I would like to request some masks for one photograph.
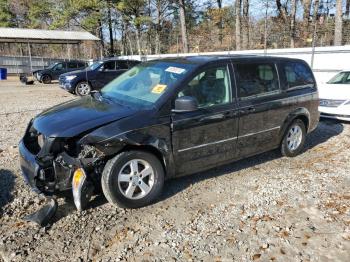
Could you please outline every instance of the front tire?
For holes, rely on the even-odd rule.
[[[290,125],[287,129],[282,141],[281,146],[281,152],[283,156],[294,157],[299,154],[300,154],[304,146],[306,135],[306,129],[305,125],[303,121],[299,119],[295,119]]]
[[[103,192],[107,200],[113,205],[125,208],[137,208],[149,205],[161,194],[164,182],[164,170],[162,165],[158,158],[152,154],[142,151],[126,151],[119,154],[112,159],[108,161],[103,171],[101,183]]]
[[[42,75],[41,82],[45,84],[50,84],[52,80],[50,76],[51,75],[44,75],[43,77]]]
[[[83,82],[80,82],[76,85],[75,92],[76,95],[83,96],[89,95],[91,91],[91,87],[89,83],[85,81],[81,81]]]

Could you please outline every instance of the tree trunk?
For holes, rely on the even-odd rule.
[[[241,0],[236,0],[235,7],[235,20],[236,18],[235,25],[235,34],[236,46],[236,50],[241,50],[241,14]]]
[[[112,2],[108,1],[108,8],[107,6],[108,10],[107,9],[108,13],[108,25],[109,29],[110,45],[110,55],[113,55],[114,53],[114,48],[113,31],[112,23],[111,12],[111,3]]]
[[[303,5],[303,28],[304,28],[301,33],[302,33],[303,40],[306,41],[307,38],[309,38],[310,28],[309,29],[310,24],[309,23],[310,17],[310,13],[312,2],[311,0],[304,0],[302,1]]]
[[[133,47],[128,33],[126,33],[126,38],[129,44],[129,47],[131,56],[135,55],[134,54],[133,51]]]
[[[334,45],[336,46],[338,46],[342,45],[342,0],[337,0],[336,3],[336,8],[335,25],[334,41]]]
[[[249,49],[249,0],[243,0],[243,8],[242,25],[243,31],[242,42],[242,46],[245,50]]]
[[[105,51],[104,40],[103,33],[102,24],[101,20],[98,21],[99,27],[100,28],[98,28],[100,40],[101,48],[102,49],[101,52],[103,56],[105,55]]]
[[[346,0],[346,12],[345,13],[348,18],[349,18],[350,12],[350,0]]]
[[[158,54],[160,53],[160,42],[161,24],[161,5],[160,1],[157,1],[156,6],[156,11],[157,15],[156,20],[156,31],[155,48],[155,53]]]
[[[140,55],[141,57],[142,53],[141,49],[140,36],[140,28],[137,27],[136,30],[135,34],[136,38],[136,46],[137,44],[138,55]]]
[[[219,29],[219,37],[220,45],[222,45],[223,41],[223,22],[222,5],[222,0],[217,0],[218,8],[220,12],[219,14],[220,16],[219,27],[218,25]]]
[[[293,48],[295,47],[295,40],[296,32],[295,27],[296,9],[296,0],[291,0],[291,11],[290,28],[290,47]]]
[[[285,23],[287,20],[287,14],[286,10],[282,5],[280,0],[276,0],[276,2],[277,8],[279,12],[279,15],[283,20]]]
[[[319,8],[319,0],[315,0],[313,10],[314,8],[313,15],[313,27],[312,46],[314,47],[316,46],[317,38],[317,19]],[[313,60],[312,63],[310,64],[313,64]]]
[[[179,0],[179,8],[180,18],[181,32],[182,42],[183,52],[188,54],[189,50],[187,35],[186,23],[185,12],[185,5],[184,0]]]
[[[303,0],[303,24],[305,28],[305,26],[307,27],[309,23],[310,12],[311,8],[312,1],[310,0]]]

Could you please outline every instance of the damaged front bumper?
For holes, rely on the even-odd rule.
[[[33,190],[35,192],[39,194],[42,193],[38,188],[36,184],[36,178],[37,178],[39,174],[40,168],[39,164],[36,162],[35,157],[25,146],[23,140],[21,140],[19,144],[20,164],[22,174],[26,182]]]
[[[19,143],[20,163],[21,170],[24,178],[28,185],[37,193],[43,193],[44,195],[48,195],[59,194],[71,189],[71,184],[73,173],[73,166],[67,166],[55,160],[50,161],[44,165],[37,160],[37,156],[28,150],[23,140]]]

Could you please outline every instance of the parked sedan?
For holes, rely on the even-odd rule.
[[[34,77],[40,82],[47,84],[51,83],[52,80],[58,80],[60,75],[69,72],[78,70],[83,69],[87,66],[87,63],[83,61],[70,61],[68,62],[58,62],[51,65],[47,68],[42,70],[38,70],[34,72],[33,73]]]
[[[99,90],[114,79],[126,71],[141,62],[140,61],[132,60],[107,59],[96,62],[87,68],[83,70],[75,71],[61,75],[59,81],[60,87],[70,92],[80,96],[84,96],[89,94],[93,90]]]
[[[334,76],[334,77],[325,84],[320,85],[319,92],[320,97],[320,101],[319,110],[322,116],[320,117],[337,119],[341,120],[350,121],[350,71],[343,71]]]
[[[293,157],[302,152],[306,135],[315,129],[319,119],[317,86],[311,70],[305,61],[285,58],[244,56],[226,57],[209,56],[156,60],[137,65],[108,84],[100,92],[56,106],[41,113],[30,122],[19,146],[22,172],[29,184],[37,191],[46,194],[58,194],[67,190],[71,190],[77,210],[85,209],[93,190],[101,188],[108,201],[113,204],[131,208],[141,207],[152,203],[162,192],[165,179],[191,174],[264,152],[279,148],[283,156]]]

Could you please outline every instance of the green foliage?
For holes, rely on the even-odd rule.
[[[50,8],[48,8],[52,3],[51,4],[49,0],[33,0],[35,1],[31,1],[31,3],[29,7],[28,15],[29,23],[29,27],[34,28],[41,28],[44,26],[49,26],[51,21],[52,21],[51,15]]]
[[[121,0],[117,5],[117,9],[121,14],[124,20],[124,21],[138,29],[142,29],[143,26],[148,25],[152,22],[152,20],[150,16],[146,15],[146,1],[142,0]]]
[[[99,26],[99,22],[101,18],[101,10],[104,6],[105,2],[96,0],[63,0],[58,4],[54,5],[52,11],[53,21],[50,27],[52,29],[75,27],[81,27],[95,34]]]
[[[14,15],[10,12],[9,5],[9,1],[5,0],[0,0],[0,27],[10,27],[14,25],[13,18],[14,20]]]

